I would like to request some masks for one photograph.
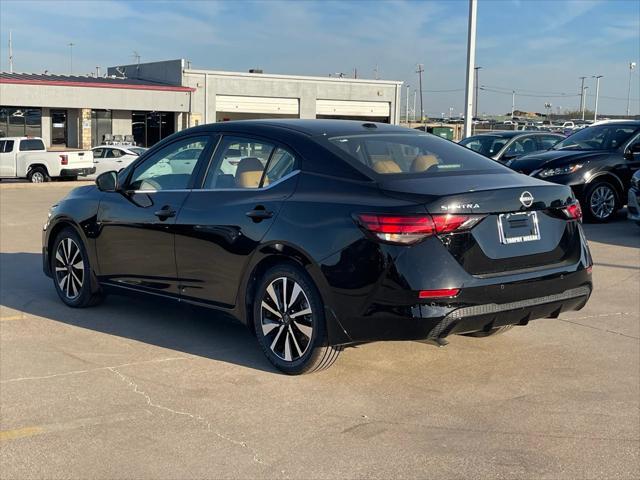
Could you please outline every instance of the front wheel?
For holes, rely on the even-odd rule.
[[[323,302],[317,289],[309,277],[302,269],[284,264],[272,268],[265,273],[258,286],[254,302],[253,313],[255,332],[259,343],[268,360],[278,369],[287,374],[294,375],[308,373],[328,368],[334,363],[340,352],[340,348],[328,344]]]
[[[55,239],[51,253],[51,270],[56,291],[63,302],[70,307],[80,308],[94,305],[102,299],[101,291],[93,291],[91,283],[91,269],[86,249],[78,233],[71,226],[62,230]]]
[[[585,215],[587,219],[596,222],[602,223],[610,221],[617,211],[619,202],[616,190],[612,184],[602,181],[589,186],[584,195]]]

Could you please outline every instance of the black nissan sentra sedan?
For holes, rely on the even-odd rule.
[[[51,209],[43,234],[44,269],[63,302],[72,307],[94,306],[106,292],[137,291],[231,313],[254,331],[262,350],[274,366],[290,375],[328,368],[345,346],[381,340],[421,340],[444,344],[446,335],[464,334],[483,338],[539,318],[556,318],[563,312],[583,308],[592,291],[591,256],[580,224],[581,210],[569,187],[521,175],[468,149],[432,135],[387,124],[329,120],[257,120],[204,125],[179,132],[157,144],[124,170],[102,174],[93,186],[78,187]]]

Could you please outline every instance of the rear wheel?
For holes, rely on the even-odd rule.
[[[260,281],[254,301],[253,313],[255,332],[259,343],[265,355],[274,366],[286,374],[294,375],[313,372],[327,368],[333,364],[339,355],[340,348],[328,344],[323,302],[315,285],[304,271],[291,265],[279,265],[267,271]]]
[[[72,227],[67,227],[60,232],[54,241],[51,253],[51,270],[53,277],[54,285],[59,296],[64,303],[71,307],[80,308],[96,305],[102,298],[101,291],[93,291],[91,283],[91,276],[92,272],[85,247],[78,233]]]
[[[614,186],[608,182],[602,181],[589,186],[585,193],[584,199],[585,211],[585,216],[590,220],[596,222],[608,222],[616,213],[619,205],[617,192]]]
[[[27,179],[32,183],[42,183],[50,181],[50,178],[45,168],[41,167],[33,167],[27,175]]]
[[[498,335],[506,332],[513,328],[513,325],[507,325],[505,326],[497,327],[492,329],[488,331],[484,331],[474,332],[463,334],[465,336],[480,338]]]

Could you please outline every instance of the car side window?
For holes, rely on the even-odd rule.
[[[516,139],[509,147],[505,152],[505,156],[517,156],[526,154],[537,150],[537,146],[534,139],[530,137],[525,137]]]
[[[122,151],[118,149],[111,149],[109,153],[111,154],[109,156],[113,158],[118,158],[122,156]]]
[[[540,144],[540,148],[546,150],[550,149],[551,148],[562,139],[562,138],[554,136],[539,136],[538,139]]]
[[[210,138],[206,136],[188,137],[172,143],[151,154],[139,165],[133,171],[128,184],[128,190],[172,190],[188,188],[191,176],[199,159],[205,150]]]
[[[2,140],[0,140],[0,153],[4,153],[5,151],[5,147],[6,141]]]
[[[287,150],[279,147],[274,152],[270,160],[267,168],[263,186],[276,182],[293,171],[296,161],[295,156]]]
[[[14,147],[14,141],[12,140],[6,140],[5,143],[3,151],[5,153],[9,153],[13,151]]]
[[[93,154],[94,158],[103,158],[104,150],[105,149],[99,148],[93,150]]]
[[[255,139],[238,137],[224,137],[218,153],[207,174],[204,185],[204,189],[219,189],[240,188],[255,189],[261,186],[265,167],[274,150],[274,145],[264,141]]]

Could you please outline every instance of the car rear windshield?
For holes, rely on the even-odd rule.
[[[364,166],[372,173],[382,175],[429,176],[461,174],[500,173],[511,171],[496,162],[450,141],[428,134],[365,134],[359,135],[334,137],[329,139],[330,143],[335,146],[343,158],[352,163],[356,162]]]
[[[580,130],[558,143],[552,148],[555,150],[616,150],[629,140],[632,135],[638,130],[638,126],[612,123],[608,124],[591,126]]]
[[[20,140],[20,151],[33,151],[44,150],[45,148],[43,141],[39,139],[29,139],[25,140]]]
[[[509,139],[502,137],[490,135],[484,135],[480,136],[469,137],[459,142],[462,145],[472,150],[487,156],[491,156],[496,154],[505,146]]]

